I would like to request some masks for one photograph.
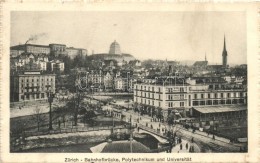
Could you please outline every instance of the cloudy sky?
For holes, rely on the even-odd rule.
[[[110,44],[115,40],[120,44],[122,52],[131,54],[139,59],[158,59],[177,60],[204,60],[205,54],[206,53],[208,61],[215,64],[220,64],[222,55],[224,35],[226,36],[226,43],[228,54],[228,63],[235,64],[241,64],[246,63],[246,16],[244,12],[110,12],[105,12],[12,12],[11,17],[11,45],[24,44],[30,37],[34,38],[28,43],[48,45],[50,43],[60,43],[65,44],[70,47],[86,48],[91,55],[93,49],[95,53],[108,53]]]

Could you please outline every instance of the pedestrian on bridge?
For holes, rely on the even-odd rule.
[[[180,144],[180,150],[182,150],[182,144]]]

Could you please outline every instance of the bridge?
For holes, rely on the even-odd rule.
[[[168,143],[167,137],[162,134],[159,132],[158,132],[155,130],[140,124],[138,126],[139,130],[138,128],[138,133],[143,134],[148,134],[152,136],[157,139],[160,143]]]

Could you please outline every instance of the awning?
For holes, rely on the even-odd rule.
[[[193,107],[193,109],[199,112],[204,114],[211,113],[215,113],[230,112],[235,112],[240,111],[247,110],[247,106],[245,105],[220,105],[216,106],[199,106]]]

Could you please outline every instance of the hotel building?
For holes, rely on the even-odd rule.
[[[49,91],[55,93],[55,75],[53,74],[43,74],[42,75],[40,71],[27,71],[29,72],[24,72],[21,74],[15,74],[11,75],[10,90],[11,90],[10,94],[10,98],[11,102],[22,101],[38,100],[47,98],[47,94]]]

